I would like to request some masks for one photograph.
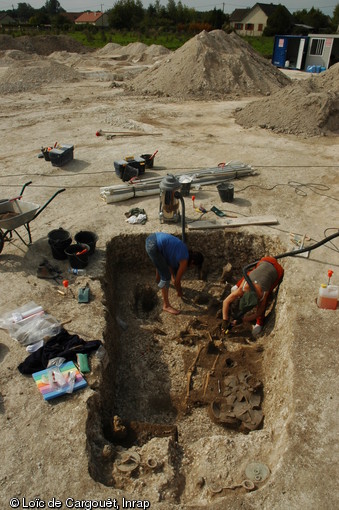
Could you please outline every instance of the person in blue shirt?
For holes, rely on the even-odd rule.
[[[188,249],[185,243],[173,235],[161,232],[151,234],[147,237],[145,245],[146,251],[156,268],[156,280],[162,292],[163,304],[163,310],[169,313],[176,315],[181,311],[172,307],[169,301],[169,289],[171,280],[175,288],[179,297],[183,297],[181,282],[182,276],[189,267],[195,266],[201,269],[204,258],[200,252],[194,252]]]

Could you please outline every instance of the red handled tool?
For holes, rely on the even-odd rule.
[[[79,256],[84,254],[87,253],[88,249],[86,248],[85,247],[82,251],[78,252],[76,252],[76,256]]]

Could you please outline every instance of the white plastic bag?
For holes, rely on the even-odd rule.
[[[0,327],[8,330],[9,335],[20,343],[25,346],[33,344],[48,339],[61,331],[61,324],[52,316],[44,312],[43,308],[32,301],[12,311],[7,312],[0,317]]]
[[[44,313],[41,315],[35,315],[23,321],[13,324],[9,331],[10,336],[23,345],[28,345],[33,344],[42,340],[46,341],[53,336],[57,335],[61,329],[61,325],[55,318],[50,315]]]
[[[40,314],[44,312],[43,308],[35,303],[36,302],[32,301],[25,304],[13,310],[1,312],[0,319],[0,328],[5,329],[9,329],[13,323],[19,322],[37,314]]]

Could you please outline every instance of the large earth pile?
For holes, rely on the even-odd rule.
[[[63,35],[47,35],[30,37],[30,36],[13,37],[5,34],[0,34],[0,50],[19,50],[24,52],[47,56],[56,51],[64,51],[76,53],[86,53],[93,52],[94,50],[81,44],[73,38]]]
[[[11,65],[5,72],[0,74],[0,94],[7,94],[32,91],[37,89],[45,84],[53,84],[79,81],[81,77],[80,73],[65,65],[54,61],[42,60],[37,57],[29,60],[18,60]],[[5,56],[5,61],[9,58]],[[15,54],[17,60],[18,55]]]
[[[229,99],[237,97],[244,97],[269,95],[290,83],[290,79],[253,49],[236,34],[226,34],[222,29],[209,32],[204,31],[191,39],[180,48],[152,68],[145,71],[127,85],[127,91],[134,93],[181,98],[208,99]]]
[[[295,81],[283,90],[277,92],[270,97],[258,100],[247,105],[242,109],[235,112],[235,118],[238,123],[247,128],[257,126],[272,130],[277,133],[295,134],[305,136],[316,136],[330,134],[339,134],[339,62],[319,75],[313,75],[308,79]]]
[[[78,81],[82,78],[80,73],[79,73],[69,65],[53,60],[48,60],[40,57],[48,56],[57,52],[61,53],[63,52],[67,55],[85,55],[93,52],[93,50],[84,46],[72,38],[63,35],[57,36],[52,35],[34,36],[35,37],[24,36],[15,38],[8,35],[0,35],[0,72],[0,94],[7,94],[32,91],[37,89],[46,84],[54,84]]]

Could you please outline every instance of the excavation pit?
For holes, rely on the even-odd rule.
[[[108,361],[103,368],[99,390],[88,401],[87,431],[90,475],[98,482],[136,495],[151,502],[166,501],[171,505],[198,504],[216,497],[231,499],[235,491],[222,490],[244,480],[247,465],[257,460],[272,470],[279,459],[282,439],[281,414],[287,413],[291,405],[284,367],[289,364],[288,349],[283,349],[277,326],[279,319],[279,307],[273,308],[262,337],[254,341],[250,327],[239,326],[223,340],[220,331],[222,300],[242,274],[242,268],[266,255],[281,253],[277,239],[234,232],[215,231],[206,233],[190,233],[187,242],[190,248],[204,252],[205,260],[201,279],[193,269],[186,272],[182,282],[186,302],[181,302],[171,286],[170,298],[174,306],[181,308],[181,314],[177,317],[162,311],[161,292],[155,281],[155,270],[145,251],[146,234],[116,237],[107,245],[106,270],[104,287],[106,311],[105,347]],[[246,494],[251,484],[242,484],[236,490]],[[285,288],[279,291],[278,302],[284,299]],[[261,481],[256,479],[254,490],[260,487]],[[222,488],[217,493],[211,489],[217,485]],[[278,410],[275,405],[277,398],[280,403]]]

